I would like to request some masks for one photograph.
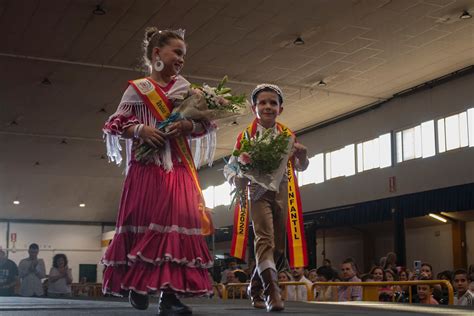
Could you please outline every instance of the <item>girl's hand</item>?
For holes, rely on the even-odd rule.
[[[167,130],[166,136],[170,138],[176,138],[182,136],[188,135],[192,132],[193,128],[193,123],[189,120],[180,120],[171,124],[170,124]]]
[[[165,144],[166,140],[166,134],[159,130],[155,128],[150,126],[144,125],[142,129],[140,130],[139,137],[141,139],[146,143],[155,148],[157,148],[161,147]]]

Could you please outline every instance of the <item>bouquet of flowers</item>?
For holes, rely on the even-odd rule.
[[[268,129],[262,133],[257,132],[254,138],[242,137],[240,149],[236,149],[232,154],[234,158],[226,167],[231,169],[237,177],[244,177],[259,185],[261,195],[267,190],[279,192],[279,185],[286,169],[286,163],[288,160],[294,140],[289,134],[283,132],[278,134],[272,129]],[[241,201],[244,195],[238,187],[233,191],[234,195],[231,206],[239,196]]]
[[[232,90],[225,86],[227,79],[226,75],[217,87],[211,87],[206,84],[200,85],[192,85],[192,89],[186,98],[174,107],[171,115],[165,120],[157,124],[156,128],[166,132],[166,128],[172,123],[181,119],[202,120],[210,121],[220,119],[238,114],[246,107],[246,99],[245,95],[232,95]],[[154,154],[160,150],[151,146],[146,143],[141,143],[135,150],[135,157],[137,161],[149,161]]]

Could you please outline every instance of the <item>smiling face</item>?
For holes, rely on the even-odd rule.
[[[417,287],[417,291],[419,299],[422,300],[426,300],[431,296],[432,292],[432,290],[429,285],[418,285]]]
[[[256,104],[251,107],[256,116],[259,120],[259,122],[263,127],[268,128],[273,127],[276,121],[277,116],[282,112],[282,108],[280,104],[278,94],[272,91],[262,91],[257,94],[256,100]]]
[[[372,273],[374,281],[383,281],[383,274],[384,274],[382,269],[378,268],[374,269],[373,273]]]
[[[154,53],[154,62],[157,57],[163,62],[164,66],[163,70],[161,70],[161,73],[170,76],[174,76],[178,74],[182,69],[184,65],[184,58],[186,54],[186,46],[183,40],[172,38],[174,39],[169,39],[168,43],[162,47],[155,47],[153,51]]]

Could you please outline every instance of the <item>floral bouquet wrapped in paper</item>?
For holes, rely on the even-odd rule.
[[[242,137],[240,144],[240,149],[236,149],[232,154],[234,158],[226,167],[232,169],[235,173],[237,177],[245,177],[253,183],[258,185],[260,189],[260,195],[269,190],[278,192],[280,183],[285,173],[286,167],[286,163],[291,153],[291,149],[295,140],[286,132],[276,133],[274,129],[268,129],[262,133],[257,132],[254,138],[246,137]],[[237,197],[243,197],[244,192],[240,192],[236,187],[231,205],[233,205]]]
[[[245,109],[246,101],[245,95],[236,96],[231,94],[231,89],[225,86],[227,79],[226,75],[217,87],[211,87],[206,84],[201,86],[197,85],[193,85],[188,97],[175,106],[169,118],[157,124],[156,128],[166,132],[167,126],[176,121],[181,119],[200,120],[212,121],[239,114]],[[154,148],[146,143],[142,143],[135,149],[135,158],[139,161],[148,161],[159,149]]]

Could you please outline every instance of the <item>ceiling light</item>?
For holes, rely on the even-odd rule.
[[[320,80],[317,84],[318,87],[325,87],[327,85],[326,82],[325,82],[322,80]]]
[[[20,203],[20,201],[18,200],[14,200],[13,203],[15,205],[19,205]]]
[[[230,124],[233,126],[237,126],[238,124],[239,123],[235,120]]]
[[[459,18],[462,19],[468,19],[472,18],[472,15],[466,10],[464,10],[462,14],[461,14]]]
[[[95,9],[94,9],[92,13],[95,15],[105,15],[106,13],[104,9],[103,9],[101,5],[97,5]]]
[[[52,85],[52,83],[46,76],[41,82],[41,84],[46,85]]]
[[[305,43],[303,39],[302,40],[301,36],[299,36],[294,40],[293,44],[294,42],[294,45],[304,45]]]
[[[81,203],[80,202],[79,207],[83,208],[87,205],[85,203]]]
[[[438,215],[431,213],[429,213],[429,216],[435,219],[444,223],[447,223],[447,219]]]

